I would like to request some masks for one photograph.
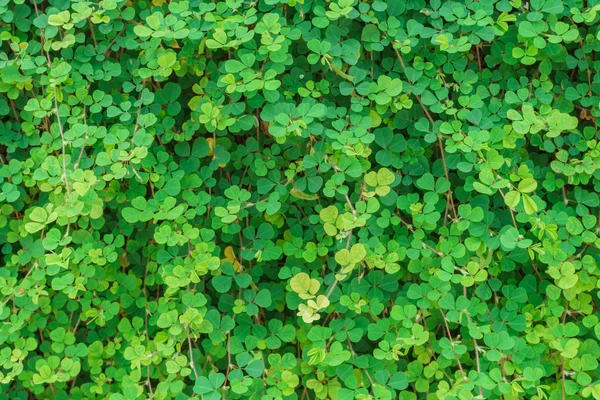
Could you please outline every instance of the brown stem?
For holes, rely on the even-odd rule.
[[[509,211],[511,215],[514,227],[518,230],[517,222],[516,221],[513,211],[511,207],[508,207]],[[498,189],[499,192],[505,201],[505,196],[501,189]]]
[[[9,99],[9,102],[10,104],[16,120],[19,124],[21,121],[21,120],[17,111],[16,108],[15,104],[13,99]]]
[[[445,314],[441,308],[439,308],[443,318],[448,338],[453,345],[453,339],[450,330],[448,322],[446,317]],[[461,363],[459,359],[455,353],[455,358],[457,362],[459,368],[463,376],[463,379],[467,380],[467,377],[465,373]]]
[[[90,26],[90,30],[95,47],[96,49],[98,46],[94,29],[94,25],[92,23],[90,18],[88,18],[89,26]]]
[[[479,355],[479,347],[476,339],[474,337],[472,338],[473,342],[475,351],[476,361],[476,366],[478,374],[481,374],[481,367]],[[467,292],[467,287],[463,285],[463,293],[466,299],[467,297],[468,299]],[[471,323],[471,319],[467,309],[466,317],[467,315],[467,320],[469,324]],[[482,388],[480,385],[479,390],[480,397],[481,396],[483,396]]]
[[[450,182],[448,169],[446,164],[445,157],[445,151],[440,137],[438,135],[438,144],[442,158],[443,165],[446,179]],[[432,130],[435,123],[430,113],[425,106],[420,97],[420,96],[415,93],[413,93],[418,102],[426,116],[432,126]],[[396,54],[401,66],[404,73],[406,74],[406,67],[402,57],[398,50],[392,46]],[[457,217],[456,211],[452,197],[452,193],[450,189],[448,191],[450,196],[449,196],[455,218]]]
[[[196,378],[197,379],[199,375],[198,374],[195,365],[193,354],[193,350],[192,343],[189,332],[189,328],[188,327],[187,338],[189,350],[190,361],[190,365],[193,371]]]

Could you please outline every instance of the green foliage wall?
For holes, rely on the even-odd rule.
[[[461,1],[387,0],[0,0],[0,399],[281,399],[404,400],[427,399],[600,399],[599,297],[600,149],[598,126],[600,91],[599,0],[465,0]]]

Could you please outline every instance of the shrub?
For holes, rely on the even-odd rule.
[[[479,1],[367,0],[100,0],[0,0],[0,261],[0,399],[382,399],[600,399],[599,293],[600,153],[597,124],[600,84],[599,0],[483,0]]]

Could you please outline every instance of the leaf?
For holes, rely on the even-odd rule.
[[[139,221],[138,214],[139,216],[139,211],[131,207],[127,207],[122,210],[123,218],[129,223],[135,223]]]
[[[508,207],[513,208],[515,208],[518,204],[521,198],[521,194],[517,191],[509,191],[505,196],[505,203]]]
[[[321,104],[314,104],[306,115],[307,117],[318,118],[325,116],[327,109],[325,105]]]
[[[271,294],[268,290],[264,289],[260,291],[259,292],[255,298],[255,303],[259,306],[265,308],[270,306],[272,302],[271,299]]]
[[[576,275],[569,275],[563,277],[559,280],[558,285],[561,289],[566,290],[570,289],[575,286],[578,281],[578,276]]]
[[[518,32],[521,35],[527,38],[532,38],[537,36],[538,35],[538,31],[537,30],[534,26],[534,24],[528,21],[524,21],[519,24]]]
[[[434,185],[435,185],[433,174],[427,173],[423,175],[416,181],[417,188],[418,187],[423,190],[429,191],[433,191],[435,189]]]
[[[390,185],[394,182],[395,178],[395,175],[389,170],[385,168],[381,168],[377,173],[377,180],[379,185],[386,185],[386,186]]]
[[[390,400],[498,398],[600,398],[598,280],[600,186],[598,1],[533,0],[521,1],[270,0],[174,1],[0,1],[0,249],[0,398],[197,399],[325,399]]]
[[[525,211],[528,214],[532,214],[538,211],[537,205],[534,201],[529,195],[523,194],[523,200]]]
[[[438,302],[438,305],[442,308],[449,310],[451,310],[455,308],[455,304],[454,297],[450,294],[448,293],[443,296],[442,296]]]
[[[261,360],[254,360],[249,364],[245,367],[245,371],[247,372],[249,376],[256,378],[260,377],[263,373],[265,366],[263,361]]]
[[[519,182],[518,187],[519,191],[523,193],[530,193],[536,190],[537,186],[537,182],[534,179],[530,178],[526,178]]]
[[[293,291],[299,294],[314,294],[319,290],[320,284],[316,279],[312,278],[306,273],[299,273],[293,277],[290,281],[290,285]]]
[[[350,254],[350,256],[352,260],[352,262],[356,263],[362,261],[365,257],[367,253],[365,248],[364,245],[360,244],[356,244],[351,247]]]
[[[334,224],[336,220],[338,215],[338,211],[336,207],[334,206],[328,206],[320,211],[319,215],[320,217],[324,222]]]
[[[204,377],[205,376],[200,376],[196,381],[194,386],[193,389],[194,393],[202,395],[207,394],[213,391],[214,388],[208,378]]]
[[[347,249],[343,249],[341,250],[335,254],[335,259],[337,263],[343,266],[346,266],[352,263],[352,257],[350,253]]]
[[[228,292],[231,286],[232,282],[232,278],[228,276],[219,275],[212,278],[212,283],[216,291],[220,293],[224,293]]]
[[[519,233],[516,228],[512,227],[511,226],[505,233],[500,236],[500,241],[503,246],[510,250],[514,249],[516,246],[517,242],[519,239]]]
[[[142,25],[135,25],[133,31],[134,29],[134,33],[141,38],[144,38],[149,36],[152,35],[153,31],[150,29]]]
[[[194,141],[194,142],[192,147],[191,156],[199,158],[203,158],[207,156],[210,152],[210,148],[207,140],[203,138],[199,138]]]

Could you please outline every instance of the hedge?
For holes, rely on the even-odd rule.
[[[7,399],[204,399],[376,400],[457,399],[600,399],[600,268],[600,137],[597,120],[600,115],[600,1],[596,0],[99,0],[0,0],[0,400]]]

